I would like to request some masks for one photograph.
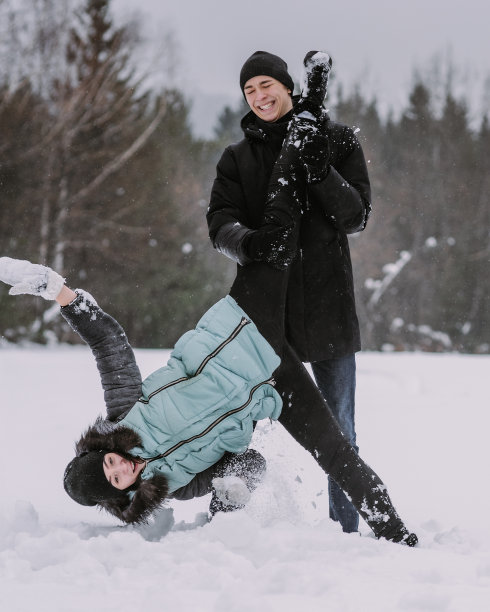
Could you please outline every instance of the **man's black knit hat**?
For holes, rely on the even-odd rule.
[[[73,500],[82,505],[93,506],[103,501],[127,499],[127,494],[111,485],[104,474],[103,467],[103,462],[105,451],[91,451],[82,454],[74,458],[68,465],[65,471],[64,478],[64,489]]]
[[[275,78],[293,92],[294,88],[294,83],[288,72],[288,67],[285,61],[273,54],[263,51],[255,51],[245,62],[240,73],[240,87],[243,93],[246,82],[255,76],[264,75]]]

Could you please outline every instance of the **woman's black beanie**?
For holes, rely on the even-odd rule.
[[[65,490],[72,499],[82,505],[89,506],[93,506],[103,501],[127,499],[127,493],[116,488],[110,484],[105,475],[103,469],[103,462],[104,456],[107,451],[92,451],[83,453],[72,460],[68,465],[64,474],[64,486]]]
[[[275,78],[293,92],[294,88],[294,83],[288,72],[288,67],[285,61],[273,54],[263,51],[256,51],[244,63],[240,73],[240,87],[243,93],[246,82],[255,76],[264,75]]]

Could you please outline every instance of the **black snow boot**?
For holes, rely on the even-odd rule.
[[[409,532],[394,507],[388,494],[386,487],[376,473],[366,464],[346,440],[339,447],[329,465],[325,466],[329,474],[344,491],[362,517],[368,524],[377,538],[384,538],[390,541],[413,547],[419,542],[416,534]]]

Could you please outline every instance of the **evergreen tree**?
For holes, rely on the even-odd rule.
[[[221,146],[225,146],[233,142],[237,142],[243,138],[243,131],[240,125],[241,120],[250,110],[250,108],[243,97],[239,103],[234,109],[227,105],[224,108],[218,117],[216,125],[214,129],[216,142]]]
[[[115,227],[108,238],[111,242],[103,256],[109,267],[112,281],[111,296],[111,310],[122,321],[131,340],[136,346],[169,347],[186,331],[195,324],[209,306],[225,294],[226,264],[221,256],[214,252],[209,242],[205,217],[214,165],[210,160],[205,144],[194,140],[189,125],[189,108],[182,95],[173,89],[162,92],[167,111],[161,123],[144,148],[133,159],[130,171],[118,177],[118,192],[122,194],[120,200],[129,203],[131,214],[137,221],[132,234],[125,236]],[[94,250],[87,252],[87,268],[93,271],[90,283],[102,295],[106,290],[106,275],[100,274],[95,278],[100,261],[100,255]],[[112,242],[120,242],[122,246],[114,248]]]
[[[29,81],[25,79],[13,90],[5,83],[0,90],[0,132],[2,136],[0,147],[0,254],[29,256],[35,252],[39,240],[37,219],[41,213],[38,198],[38,187],[42,177],[37,167],[38,145],[49,117],[48,110],[41,99],[33,91]],[[42,314],[42,307],[36,299],[26,300],[25,308],[19,308],[7,294],[7,290],[4,286],[0,288],[0,333],[11,340],[16,340],[25,335],[34,318]]]
[[[78,14],[67,38],[66,55],[65,69],[57,72],[41,90],[46,119],[36,146],[29,151],[37,183],[28,206],[34,213],[23,231],[30,239],[31,248],[23,251],[22,256],[46,263],[65,275],[84,268],[83,254],[93,249],[100,253],[123,244],[108,238],[115,225],[121,234],[134,232],[134,218],[130,217],[127,204],[121,209],[121,202],[116,196],[114,184],[116,175],[127,170],[127,164],[138,150],[144,145],[163,117],[164,106],[149,107],[146,95],[139,96],[129,65],[128,40],[124,28],[117,29],[112,26],[108,12],[109,2],[88,0]],[[100,272],[86,269],[81,273],[97,277]],[[35,329],[44,327],[36,324]]]
[[[488,181],[483,167],[488,156],[483,144],[488,136],[485,120],[477,139],[470,129],[465,101],[456,101],[449,88],[440,116],[436,117],[431,101],[431,87],[419,79],[411,92],[406,110],[397,121],[390,116],[368,147],[363,144],[368,160],[373,192],[374,213],[367,229],[359,238],[351,237],[354,269],[357,279],[358,307],[365,347],[380,349],[387,342],[400,349],[450,350],[489,351],[484,339],[489,327],[488,305],[489,281],[483,269],[489,251],[482,246],[488,243]],[[357,114],[359,126],[364,121],[366,105],[360,94],[350,99],[340,98],[341,107],[334,109],[342,121],[341,112]]]

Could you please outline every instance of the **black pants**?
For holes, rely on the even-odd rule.
[[[281,358],[281,364],[274,374],[277,389],[283,400],[283,409],[279,420],[296,441],[312,454],[322,469],[333,478],[346,493],[360,514],[369,525],[377,537],[398,541],[408,534],[390,499],[382,482],[375,472],[362,460],[342,434],[335,419],[322,395],[307,371],[285,338],[285,300],[289,272],[275,269],[264,263],[254,263],[240,269],[229,293],[253,321]]]

